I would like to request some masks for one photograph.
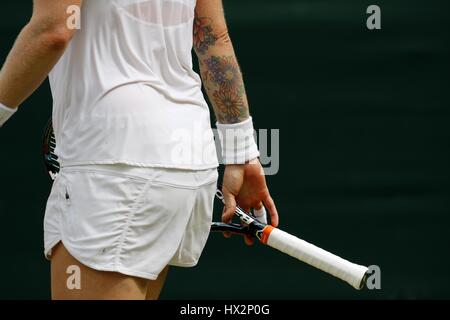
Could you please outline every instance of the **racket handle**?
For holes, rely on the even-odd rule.
[[[345,281],[355,288],[359,290],[365,285],[366,275],[368,268],[363,266],[352,263],[335,255],[309,243],[281,230],[268,226],[264,230],[261,242],[302,261],[310,265]]]

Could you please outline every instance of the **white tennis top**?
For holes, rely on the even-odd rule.
[[[192,70],[193,23],[196,0],[85,0],[81,12],[81,25],[62,58],[49,75],[54,103],[53,108],[53,122],[57,145],[56,152],[63,166],[90,164],[106,164],[121,163],[138,166],[202,170],[217,167],[218,163],[208,107],[201,90],[201,78]]]

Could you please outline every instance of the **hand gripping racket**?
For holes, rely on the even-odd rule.
[[[366,281],[368,268],[363,266],[352,263],[307,242],[288,233],[261,222],[254,216],[245,212],[239,207],[237,207],[235,214],[243,224],[215,222],[212,222],[211,231],[216,232],[229,232],[248,235],[255,237],[262,243],[278,250],[347,282],[356,289],[360,289],[365,285]],[[54,180],[60,171],[60,165],[57,157],[55,153],[56,143],[51,120],[48,123],[44,133],[42,151],[44,163],[51,178]],[[218,189],[215,196],[223,202],[223,193]]]
[[[231,224],[216,222],[212,223],[211,231],[229,232],[233,233],[249,235],[255,237],[262,243],[276,249],[310,265],[345,281],[358,290],[363,288],[366,283],[368,273],[368,268],[348,261],[309,243],[288,233],[269,225],[260,222],[252,215],[245,212],[238,206],[234,214],[240,219],[243,224]],[[224,197],[221,191],[217,190],[215,196],[223,202]]]

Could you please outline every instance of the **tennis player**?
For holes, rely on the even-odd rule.
[[[0,72],[0,126],[6,122],[49,75],[53,98],[53,123],[57,144],[56,150],[62,169],[55,181],[47,205],[44,224],[45,255],[51,262],[52,295],[53,299],[157,299],[166,277],[168,266],[192,267],[197,264],[209,234],[218,173],[218,162],[208,106],[201,91],[202,81],[215,112],[221,145],[221,157],[226,165],[222,186],[226,204],[222,219],[227,222],[232,218],[237,202],[246,210],[268,208],[273,226],[278,224],[277,211],[268,190],[259,160],[243,80],[227,29],[221,0],[35,0],[32,18],[20,34]],[[198,57],[201,70],[201,77],[193,71],[191,51],[193,46]],[[76,275],[80,284],[69,285]]]

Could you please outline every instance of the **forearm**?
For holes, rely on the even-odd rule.
[[[243,77],[227,30],[215,30],[212,18],[197,16],[196,19],[194,36],[195,48],[199,61],[201,75],[205,90],[213,107],[218,122],[225,124],[239,123],[249,118],[249,109]]]
[[[40,86],[54,66],[63,54],[68,43],[70,35],[67,35],[65,31],[45,30],[30,23],[22,30],[17,39],[0,72],[0,103],[12,108],[16,108]]]

